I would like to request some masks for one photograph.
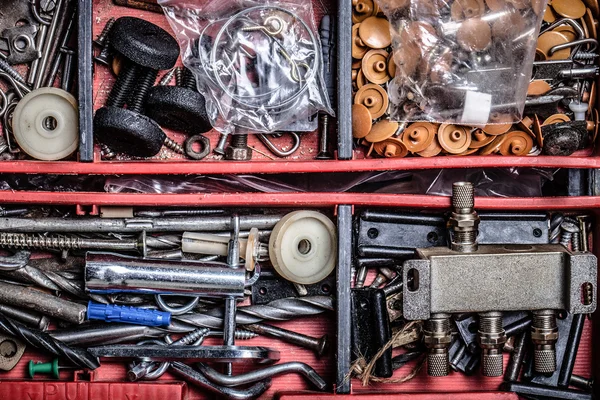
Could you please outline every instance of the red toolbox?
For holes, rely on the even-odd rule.
[[[382,396],[396,395],[408,398],[464,398],[517,399],[514,393],[496,392],[503,378],[487,378],[476,375],[468,376],[455,372],[444,378],[429,378],[422,369],[411,381],[400,384],[373,384],[364,388],[357,379],[347,380],[350,365],[349,342],[349,327],[341,326],[338,321],[350,323],[350,307],[341,305],[348,301],[353,259],[353,216],[365,209],[446,211],[450,205],[449,197],[414,195],[375,195],[328,193],[253,194],[165,195],[83,193],[30,193],[16,192],[2,192],[1,202],[6,205],[15,204],[62,206],[82,214],[89,212],[97,215],[99,206],[165,207],[188,206],[196,207],[200,203],[205,207],[279,209],[286,210],[315,209],[333,217],[338,226],[337,307],[335,313],[330,312],[321,317],[275,324],[317,337],[327,333],[333,339],[328,357],[318,359],[309,351],[281,344],[282,361],[303,361],[311,365],[329,382],[337,382],[338,395],[351,392],[354,396],[376,399]],[[169,374],[156,382],[124,383],[125,368],[119,363],[105,363],[97,370],[89,373],[68,371],[62,372],[60,382],[37,377],[35,381],[24,378],[27,366],[25,360],[49,360],[49,356],[28,351],[19,365],[9,373],[3,375],[0,391],[4,397],[17,399],[34,398],[90,398],[122,399],[143,397],[149,399],[201,399],[209,395]],[[575,214],[588,213],[596,218],[600,203],[599,197],[564,197],[560,198],[477,198],[475,203],[477,211],[562,211]],[[273,379],[273,386],[260,398],[326,398],[334,394],[312,392],[303,379],[293,374]],[[573,373],[585,377],[595,377],[599,370],[592,361],[597,349],[593,344],[596,318],[585,323]],[[273,343],[266,339],[254,338],[249,343],[268,345]],[[593,228],[594,248],[598,246],[598,227]],[[395,374],[403,377],[401,370]]]

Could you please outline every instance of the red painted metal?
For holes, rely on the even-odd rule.
[[[446,156],[427,158],[413,157],[397,159],[383,159],[377,158],[367,159],[319,161],[311,160],[291,161],[287,160],[235,162],[229,161],[171,161],[167,160],[137,161],[100,161],[89,163],[83,163],[71,161],[48,162],[42,161],[0,161],[0,173],[55,174],[129,175],[136,174],[203,174],[290,173],[335,172],[435,169],[442,168],[483,168],[502,167],[506,168],[519,167],[554,168],[600,168],[600,158],[577,155],[566,157],[555,156],[515,157],[490,155],[492,156],[476,156],[454,157]]]
[[[277,400],[353,400],[357,399],[366,400],[390,400],[390,398],[398,398],[404,400],[454,400],[458,399],[465,400],[519,400],[517,393],[507,392],[458,392],[436,393],[406,393],[398,392],[394,393],[390,392],[382,393],[356,393],[349,395],[343,395],[325,394],[313,392],[296,392],[286,393],[284,392],[277,395]]]
[[[77,192],[38,192],[16,191],[0,191],[0,203],[39,204],[97,206],[125,205],[134,206],[161,206],[226,207],[230,206],[247,207],[331,207],[341,204],[360,206],[442,209],[450,207],[450,197],[440,196],[404,194],[333,193],[210,193],[188,194],[152,194]],[[565,197],[519,198],[476,197],[475,204],[478,209],[527,210],[587,210],[600,208],[600,197]]]

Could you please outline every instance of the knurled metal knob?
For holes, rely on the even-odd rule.
[[[440,351],[433,352],[429,352],[427,356],[427,367],[428,375],[434,377],[439,377],[448,375],[450,371],[449,358],[448,352],[441,349],[435,349]]]
[[[490,377],[495,377],[503,375],[503,356],[501,352],[495,354],[491,353],[483,354],[482,359],[482,372],[483,376]]]
[[[452,188],[452,205],[455,210],[455,212],[460,213],[464,212],[469,213],[473,211],[474,205],[474,188],[472,182],[454,182]]]
[[[535,371],[539,373],[546,374],[550,374],[555,372],[557,367],[556,362],[556,354],[555,350],[551,348],[543,349],[537,349],[537,347],[534,351],[534,359]]]

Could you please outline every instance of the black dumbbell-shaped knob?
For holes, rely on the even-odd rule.
[[[116,82],[112,89],[105,107],[97,111],[94,120],[94,132],[98,140],[114,150],[141,157],[151,157],[158,153],[163,144],[178,152],[183,153],[183,148],[169,139],[158,125],[149,118],[140,114],[149,91],[156,79],[159,70],[173,68],[179,56],[179,47],[175,39],[163,29],[147,21],[132,17],[123,17],[116,20],[108,35],[108,39],[113,49],[123,57],[124,62]],[[128,109],[123,108],[126,104]]]
[[[94,132],[102,132],[100,140],[104,144],[108,145],[112,150],[138,157],[151,157],[156,155],[161,149],[163,145],[178,153],[183,154],[184,150],[180,145],[169,139],[157,123],[148,117],[144,115],[120,108],[112,107],[103,107],[97,111],[94,120]]]
[[[205,98],[198,92],[185,87],[173,86],[155,86],[149,91],[145,107],[145,114],[154,120],[163,127],[190,134],[204,133],[210,131],[212,127],[205,108]]]

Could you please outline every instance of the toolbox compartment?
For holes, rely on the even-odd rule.
[[[579,151],[569,157],[545,156],[522,157],[504,156],[477,156],[421,158],[415,157],[389,159],[379,158],[365,158],[364,149],[360,147],[354,148],[351,125],[352,87],[350,74],[352,61],[350,51],[352,3],[348,1],[328,0],[324,1],[312,0],[317,19],[321,17],[325,8],[332,14],[337,16],[337,59],[338,67],[336,118],[331,120],[330,152],[337,148],[335,160],[314,160],[318,148],[319,132],[303,134],[300,148],[294,155],[279,159],[255,152],[253,159],[245,162],[217,160],[211,154],[207,159],[200,161],[189,160],[164,149],[154,159],[142,160],[127,159],[107,161],[100,160],[99,147],[88,140],[80,143],[80,161],[58,161],[16,160],[0,162],[0,172],[11,173],[98,174],[175,174],[317,172],[330,172],[480,167],[531,167],[600,168],[598,150],[594,148]],[[91,139],[93,114],[104,102],[114,79],[107,67],[92,64],[93,50],[92,41],[101,31],[109,18],[127,15],[145,18],[165,28],[170,28],[163,14],[118,6],[110,0],[93,0],[79,3],[78,20],[80,130],[91,133],[86,136]],[[269,151],[254,135],[249,135],[249,145],[268,155]],[[278,146],[290,147],[291,139],[285,136],[271,140]],[[186,137],[182,134],[168,132],[169,136],[180,143]],[[214,147],[219,136],[214,130],[208,135]]]
[[[313,366],[329,382],[337,382],[337,397],[351,392],[353,397],[373,399],[404,393],[403,398],[447,399],[451,398],[480,399],[517,399],[516,394],[496,391],[503,378],[486,378],[479,375],[469,376],[456,372],[447,377],[437,378],[427,377],[423,370],[413,379],[402,384],[374,384],[363,388],[355,378],[351,383],[346,379],[350,365],[350,297],[349,292],[354,255],[353,218],[365,209],[388,211],[417,211],[426,210],[443,213],[449,210],[450,200],[446,197],[411,195],[384,195],[324,193],[255,194],[165,195],[81,193],[37,193],[17,192],[0,192],[0,201],[3,205],[18,204],[54,206],[64,206],[81,214],[98,214],[99,210],[96,206],[123,206],[165,208],[177,206],[221,208],[250,208],[291,210],[302,209],[315,209],[335,218],[338,229],[337,306],[335,319],[332,313],[314,318],[281,323],[281,326],[315,336],[327,333],[333,338],[329,355],[319,360],[309,351],[281,343],[259,338],[252,339],[252,344],[271,345],[281,350],[282,361],[303,361]],[[99,398],[108,399],[144,398],[149,399],[202,399],[211,397],[174,376],[166,375],[157,382],[126,383],[123,363],[107,363],[89,374],[65,372],[57,382],[40,377],[33,381],[25,378],[26,360],[32,359],[47,361],[51,358],[28,350],[18,366],[10,372],[1,374],[0,398],[21,399],[40,398],[71,399]],[[600,212],[600,197],[565,197],[561,198],[476,198],[476,210],[481,211],[563,211],[567,213],[589,213],[597,219]],[[597,363],[593,363],[599,347],[593,345],[598,328],[596,317],[586,321],[573,373],[587,377],[597,377],[599,372]],[[300,376],[288,375],[273,379],[273,386],[262,398],[298,399],[331,397],[333,393],[305,392],[310,389]],[[598,225],[593,227],[594,249],[598,249]],[[395,373],[403,377],[402,369]]]

